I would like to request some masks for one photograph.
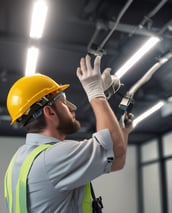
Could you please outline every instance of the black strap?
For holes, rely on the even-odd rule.
[[[102,201],[102,197],[100,196],[97,198],[96,198],[93,187],[92,183],[90,183],[91,193],[93,199],[92,203],[93,213],[102,213],[103,205]]]

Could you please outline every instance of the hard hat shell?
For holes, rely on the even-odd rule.
[[[54,81],[54,80],[47,76],[42,74],[33,74],[35,75],[25,76],[16,81],[12,86],[9,91],[7,98],[7,108],[12,120],[10,124],[14,124],[18,118],[19,118],[26,113],[26,112],[33,104],[37,102],[43,97],[53,92],[55,92],[60,93],[58,92],[63,91],[66,89],[71,85],[68,84],[60,85]]]

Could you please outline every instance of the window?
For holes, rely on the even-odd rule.
[[[142,145],[141,149],[142,161],[143,162],[154,160],[156,160],[158,157],[158,153],[157,140],[153,140],[151,141],[150,141]]]
[[[168,199],[168,209],[169,213],[172,213],[172,158],[170,161],[169,159],[166,163],[167,173],[167,185]]]
[[[139,208],[139,213],[150,213],[154,212],[159,213],[172,213],[172,173],[172,132],[164,135],[158,136],[154,139],[138,146],[138,177],[139,197],[138,201],[140,202],[139,204],[140,210]]]
[[[159,169],[159,164],[157,163],[153,163],[155,164],[152,164],[144,166],[143,171],[143,191],[144,209],[144,213],[151,213],[155,212],[157,213],[161,213],[161,203],[160,188]]]
[[[164,156],[167,156],[172,155],[172,133],[168,133],[170,134],[166,134],[163,138],[163,142]]]

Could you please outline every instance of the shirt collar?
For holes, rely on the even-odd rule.
[[[59,140],[53,137],[46,136],[41,134],[35,133],[27,133],[26,138],[26,144],[33,145],[39,145],[48,143],[51,144],[49,143],[53,144],[59,142]]]

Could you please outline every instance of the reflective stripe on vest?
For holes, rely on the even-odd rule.
[[[4,189],[5,193],[6,203],[7,204],[8,212],[11,213],[12,213],[12,170],[14,163],[17,153],[13,156],[13,157],[10,163],[6,173],[5,176],[4,183],[5,191]]]
[[[31,152],[26,158],[23,163],[20,170],[19,176],[16,187],[16,198],[15,209],[15,213],[27,213],[27,196],[26,198],[27,192],[26,193],[27,183],[27,177],[34,160],[41,152],[51,146],[53,146],[50,144],[43,144],[31,151]],[[8,210],[9,208],[9,213],[14,213],[13,211],[13,207],[12,188],[12,171],[15,160],[17,153],[16,153],[12,159],[7,170],[4,181],[5,191],[5,196],[7,204]],[[92,213],[91,198],[91,194],[90,183],[89,183],[85,185],[84,190],[84,196],[82,204],[83,213]]]
[[[92,200],[91,196],[91,192],[90,183],[89,183],[85,185],[84,190],[84,198],[82,204],[83,213],[92,213],[92,208],[91,204],[92,204],[91,200]]]
[[[16,188],[16,196],[15,213],[27,213],[27,206],[26,191],[26,187],[27,177],[32,164],[37,155],[44,150],[51,146],[50,144],[42,144],[33,150],[24,161],[20,170],[19,176]],[[9,210],[9,213],[13,213],[13,209],[12,208],[13,204],[12,195],[12,171],[14,163],[16,156],[16,154],[15,154],[11,161],[6,173],[5,180],[5,195],[7,202]]]

